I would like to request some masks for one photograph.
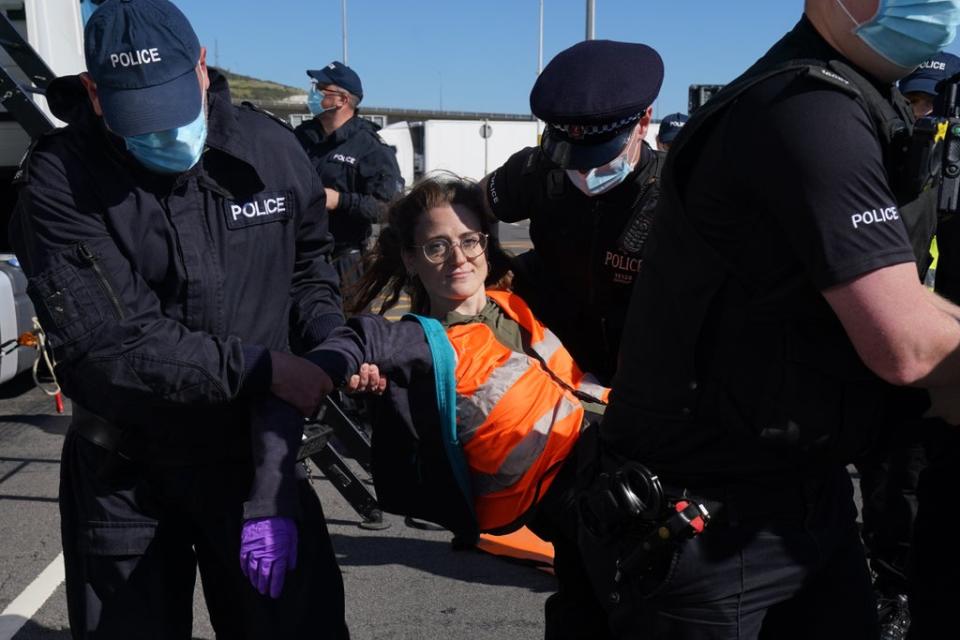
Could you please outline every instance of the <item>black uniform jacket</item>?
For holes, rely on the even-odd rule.
[[[537,316],[558,335],[583,370],[592,372],[608,386],[616,368],[617,355],[634,280],[641,267],[641,251],[652,221],[659,193],[659,178],[663,155],[644,144],[639,165],[624,183],[597,197],[588,197],[573,185],[560,168],[535,147],[520,150],[491,175],[487,183],[487,200],[495,216],[505,222],[530,221],[529,233],[536,252],[521,256],[516,268],[515,291],[527,301]]]
[[[145,172],[93,113],[78,77],[64,77],[51,84],[48,97],[55,114],[70,124],[39,139],[18,172],[19,199],[10,228],[12,242],[30,282],[29,293],[57,361],[56,372],[65,394],[88,410],[124,428],[125,437],[151,449],[154,458],[213,457],[223,441],[250,449],[242,430],[248,423],[246,402],[237,402],[247,392],[266,390],[271,380],[267,349],[286,350],[291,340],[309,350],[342,322],[337,277],[327,259],[332,246],[321,183],[290,129],[250,106],[233,107],[225,79],[211,69],[208,143],[201,162],[184,175],[171,177]]]
[[[325,187],[338,191],[340,195],[338,207],[330,213],[330,229],[339,248],[359,248],[372,232],[372,224],[379,223],[385,204],[404,188],[394,149],[384,143],[377,133],[379,126],[356,115],[327,137],[317,118],[303,123],[294,131],[310,158]]]

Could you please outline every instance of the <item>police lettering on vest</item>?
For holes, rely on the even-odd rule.
[[[858,229],[860,225],[868,225],[876,223],[882,223],[901,219],[896,205],[886,208],[874,209],[860,213],[856,213],[851,216],[851,219],[854,229]]]
[[[641,260],[640,258],[611,251],[607,251],[604,260],[604,265],[622,273],[616,273],[613,278],[614,282],[630,284],[632,282],[634,275],[640,271]]]
[[[941,71],[946,71],[946,63],[941,61],[933,60],[928,60],[921,64],[918,68],[921,69],[929,69]]]
[[[123,67],[129,67],[161,62],[162,58],[159,53],[158,48],[151,48],[126,52],[114,53],[109,56],[113,67],[116,68],[118,64]]]
[[[231,204],[231,212],[235,222],[241,215],[247,218],[251,218],[286,213],[286,197],[278,197],[276,198],[268,198],[263,200],[250,202],[242,204]]]
[[[497,179],[498,172],[494,172],[490,177],[488,184],[488,191],[491,202],[493,206],[499,204],[499,197],[497,191],[496,179]]]

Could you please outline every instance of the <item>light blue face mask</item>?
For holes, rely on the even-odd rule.
[[[566,170],[567,176],[574,185],[588,196],[595,196],[607,192],[623,182],[634,170],[636,165],[629,162],[627,158],[630,145],[628,144],[627,149],[607,164],[590,170],[585,175],[576,170]]]
[[[308,95],[307,104],[310,111],[313,115],[318,115],[336,108],[335,106],[325,108],[321,105],[325,94],[314,86],[311,89]]]
[[[174,174],[183,173],[197,164],[203,152],[207,135],[207,116],[205,103],[196,119],[187,125],[164,131],[133,136],[124,138],[127,149],[146,169],[159,173]]]
[[[856,26],[854,31],[869,47],[889,61],[900,67],[911,69],[938,53],[954,40],[960,20],[960,0],[880,0],[877,12],[870,20],[859,24],[840,0],[835,0]]]

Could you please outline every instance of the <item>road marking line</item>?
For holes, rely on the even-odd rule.
[[[37,577],[29,586],[0,613],[0,640],[11,640],[16,633],[32,618],[65,579],[65,571],[62,551]]]

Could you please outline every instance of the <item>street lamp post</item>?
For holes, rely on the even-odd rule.
[[[342,10],[342,32],[343,64],[348,66],[348,46],[347,23],[347,0],[341,0]]]
[[[586,15],[586,40],[591,40],[595,39],[595,0],[587,0]]]
[[[538,77],[542,71],[543,63],[543,38],[544,16],[544,0],[539,0],[539,28],[537,73]]]
[[[537,77],[541,74],[543,66],[543,38],[544,16],[544,0],[539,0],[539,27],[538,50],[537,73]],[[536,129],[537,135],[537,143],[539,144],[542,131],[542,123],[538,117]]]

